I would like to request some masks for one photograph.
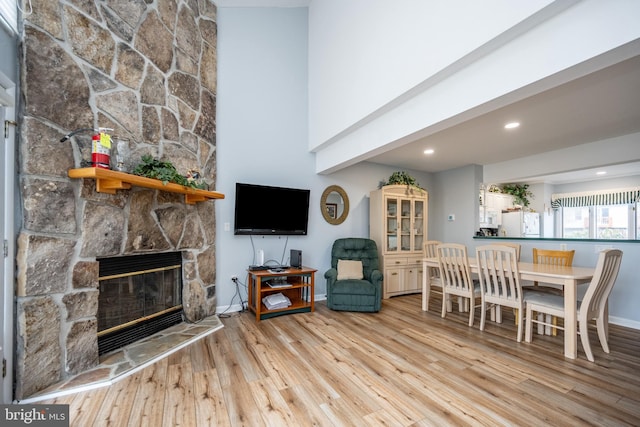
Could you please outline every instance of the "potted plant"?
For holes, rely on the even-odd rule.
[[[528,198],[533,198],[534,196],[532,192],[528,190],[529,184],[505,184],[502,188],[502,192],[506,194],[514,195],[514,203],[523,207],[526,208],[528,207],[530,202]]]
[[[184,176],[178,173],[174,165],[168,161],[161,161],[152,157],[151,155],[144,155],[141,162],[134,169],[132,173],[136,175],[161,180],[165,185],[169,182],[198,189],[204,189],[206,185],[200,181],[199,172],[196,177],[196,171],[189,171],[188,176]]]
[[[424,190],[420,186],[416,179],[404,171],[397,171],[392,173],[386,182],[385,181],[381,182],[381,187],[387,185],[407,185],[408,191],[413,187],[419,190]]]

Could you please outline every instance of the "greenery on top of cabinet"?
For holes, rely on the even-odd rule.
[[[392,173],[386,182],[381,182],[381,187],[385,185],[393,185],[404,184],[408,186],[412,186],[417,188],[422,190],[422,188],[415,178],[410,175],[404,171],[397,171]]]
[[[528,207],[530,203],[529,198],[533,198],[534,196],[532,192],[528,190],[529,186],[528,184],[506,184],[502,186],[502,193],[513,195],[515,204],[520,205],[524,207]]]

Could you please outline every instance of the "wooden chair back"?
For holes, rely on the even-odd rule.
[[[433,288],[442,288],[442,282],[440,276],[439,267],[427,267],[427,273],[429,276],[429,280],[430,284],[427,290],[426,295],[426,303],[427,311],[429,308],[430,294]],[[443,243],[435,240],[432,240],[424,242],[423,247],[424,257],[429,258],[437,258],[437,246]],[[436,289],[436,292],[440,293],[442,289]],[[442,300],[446,300],[444,296]],[[447,303],[450,305],[450,302]]]
[[[474,320],[475,302],[476,298],[481,296],[478,288],[475,287],[471,277],[467,249],[465,245],[449,243],[451,244],[441,244],[437,246],[438,269],[442,287],[443,300],[441,316],[444,318],[451,307],[451,300],[450,296],[454,295],[459,297],[459,308],[462,312],[465,306],[469,308],[469,326],[473,326]]]
[[[490,243],[490,245],[503,246],[507,246],[516,250],[516,256],[518,261],[520,261],[520,250],[521,246],[519,243],[503,242],[499,243]]]
[[[533,248],[533,264],[544,264],[562,266],[571,266],[575,252],[575,250],[547,250],[543,249]]]
[[[473,282],[471,278],[467,250],[465,245],[451,243],[447,244],[442,244],[437,246],[437,255],[440,275],[444,292],[452,293],[459,296],[472,297],[473,287]]]
[[[437,246],[441,244],[443,242],[434,240],[429,240],[431,241],[426,241],[423,246],[423,250],[425,258],[436,258],[437,256],[437,249],[436,251]]]
[[[572,261],[576,250],[549,250],[533,248],[533,264],[543,264],[559,266],[572,266]],[[535,289],[562,294],[564,289],[553,286],[538,287],[539,283],[535,280],[533,283]],[[557,335],[557,320],[554,316],[553,319],[548,320],[555,326],[551,328],[547,326],[547,334]]]
[[[575,252],[575,250],[547,250],[543,249],[533,248],[533,264],[543,264],[561,266],[572,266],[572,263]],[[539,286],[537,281],[532,283],[535,286]]]
[[[501,306],[510,307],[516,309],[516,323],[518,324],[517,341],[521,342],[523,325],[522,319],[524,305],[518,265],[517,250],[514,246],[500,245],[484,245],[476,248],[476,253],[482,300],[482,307],[481,330],[483,330],[486,313],[489,304],[494,305],[498,311],[496,315],[497,321],[501,319],[499,312]]]
[[[423,246],[424,254],[425,258],[437,258],[437,246],[443,243],[440,241],[430,240],[432,241],[426,241]],[[437,286],[441,286],[440,279],[439,269],[434,267],[429,267],[429,274],[433,285]]]
[[[617,249],[608,249],[600,252],[595,273],[581,303],[579,308],[578,319],[581,341],[587,357],[589,361],[594,361],[594,357],[590,347],[588,331],[588,324],[590,320],[595,319],[598,337],[605,354],[610,352],[608,341],[608,319],[604,316],[608,316],[607,307],[607,301],[618,275],[622,257],[622,251]]]
[[[595,273],[589,286],[582,300],[580,307],[580,319],[585,319],[585,321],[597,318],[601,318],[604,314],[608,298],[617,278],[622,258],[622,251],[617,249],[608,249],[600,252]]]
[[[589,339],[589,322],[595,319],[598,338],[605,353],[609,353],[608,336],[607,301],[618,275],[622,257],[622,251],[617,249],[608,249],[600,252],[598,260],[593,277],[582,300],[578,302],[578,323],[581,342],[588,360],[593,362],[594,358]],[[535,320],[532,316],[533,311],[550,315],[562,317],[566,316],[562,297],[541,293],[534,292],[527,299],[527,318],[526,341],[530,343],[532,334],[532,324],[536,323],[550,326],[547,321]]]
[[[503,243],[499,243],[499,245],[511,247],[516,249],[516,257],[517,261],[520,261],[521,247],[521,245],[517,243],[505,242]]]

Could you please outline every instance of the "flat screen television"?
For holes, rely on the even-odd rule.
[[[235,201],[234,230],[234,235],[307,235],[310,190],[240,183],[236,183]]]

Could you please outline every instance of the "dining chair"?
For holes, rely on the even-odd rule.
[[[429,258],[437,258],[437,249],[436,249],[438,245],[442,244],[442,241],[431,240],[425,242],[423,246],[424,257]],[[436,286],[441,286],[440,281],[439,273],[439,269],[434,267],[429,267],[429,272],[432,284],[436,283]]]
[[[533,264],[541,264],[563,266],[571,266],[575,252],[575,250],[549,250],[533,248]],[[533,282],[534,286],[538,286],[538,282]],[[561,289],[559,288],[548,287],[554,289]]]
[[[517,243],[506,242],[502,242],[498,244],[504,246],[512,247],[516,249],[516,259],[519,263],[520,260],[521,250],[521,245]]]
[[[424,256],[427,258],[436,258],[437,256],[437,252],[436,247],[442,243],[441,241],[433,240],[429,240],[424,243],[423,248],[424,252]]]
[[[520,260],[521,250],[521,245],[517,243],[507,242],[502,242],[498,244],[500,245],[515,248],[516,250],[516,259],[519,263]],[[518,314],[517,309],[514,309],[514,314],[516,326],[518,324],[518,320],[519,318]],[[525,284],[521,283],[524,288]]]
[[[561,266],[572,266],[572,261],[576,250],[550,250],[533,248],[533,264],[541,264]],[[557,318],[547,314],[546,323],[552,323],[554,327],[539,325],[538,333],[540,334],[544,332],[548,335],[557,336],[557,330],[555,326],[557,324]],[[562,295],[563,291],[562,288],[549,285],[539,286],[538,282],[534,280],[533,285],[535,290],[538,291],[548,292]],[[545,327],[545,331],[541,330]]]
[[[476,252],[482,304],[480,330],[484,330],[487,310],[493,308],[497,311],[495,317],[497,322],[501,324],[501,307],[509,307],[515,309],[517,327],[517,341],[521,342],[522,338],[524,303],[517,258],[517,249],[511,246],[501,245],[484,245],[476,248]]]
[[[450,296],[453,295],[464,298],[466,302],[469,301],[469,326],[473,326],[474,321],[475,303],[476,298],[481,298],[479,285],[475,285],[471,277],[467,249],[465,245],[450,243],[448,244],[441,244],[437,246],[437,255],[442,286],[442,310],[441,317],[445,318],[448,307],[447,301],[450,301]]]
[[[577,317],[581,341],[588,360],[594,363],[594,358],[590,345],[588,331],[589,322],[595,319],[599,341],[605,353],[609,353],[607,322],[607,301],[618,275],[622,257],[622,251],[617,249],[608,249],[600,252],[593,277],[583,298],[577,302]],[[525,298],[526,308],[526,325],[525,342],[531,342],[533,323],[541,322],[532,317],[532,312],[548,314],[559,317],[565,317],[564,304],[564,297],[557,295],[546,293],[531,292],[526,294]],[[555,326],[559,329],[565,328]]]
[[[429,274],[430,288],[426,295],[426,300],[427,312],[429,305],[429,298],[431,291],[433,287],[439,288],[441,289],[435,292],[441,292],[442,284],[438,267],[428,267],[427,274]],[[430,240],[425,242],[423,246],[424,257],[429,258],[437,258],[437,246],[443,242],[434,240]],[[450,306],[449,309],[450,312]]]

